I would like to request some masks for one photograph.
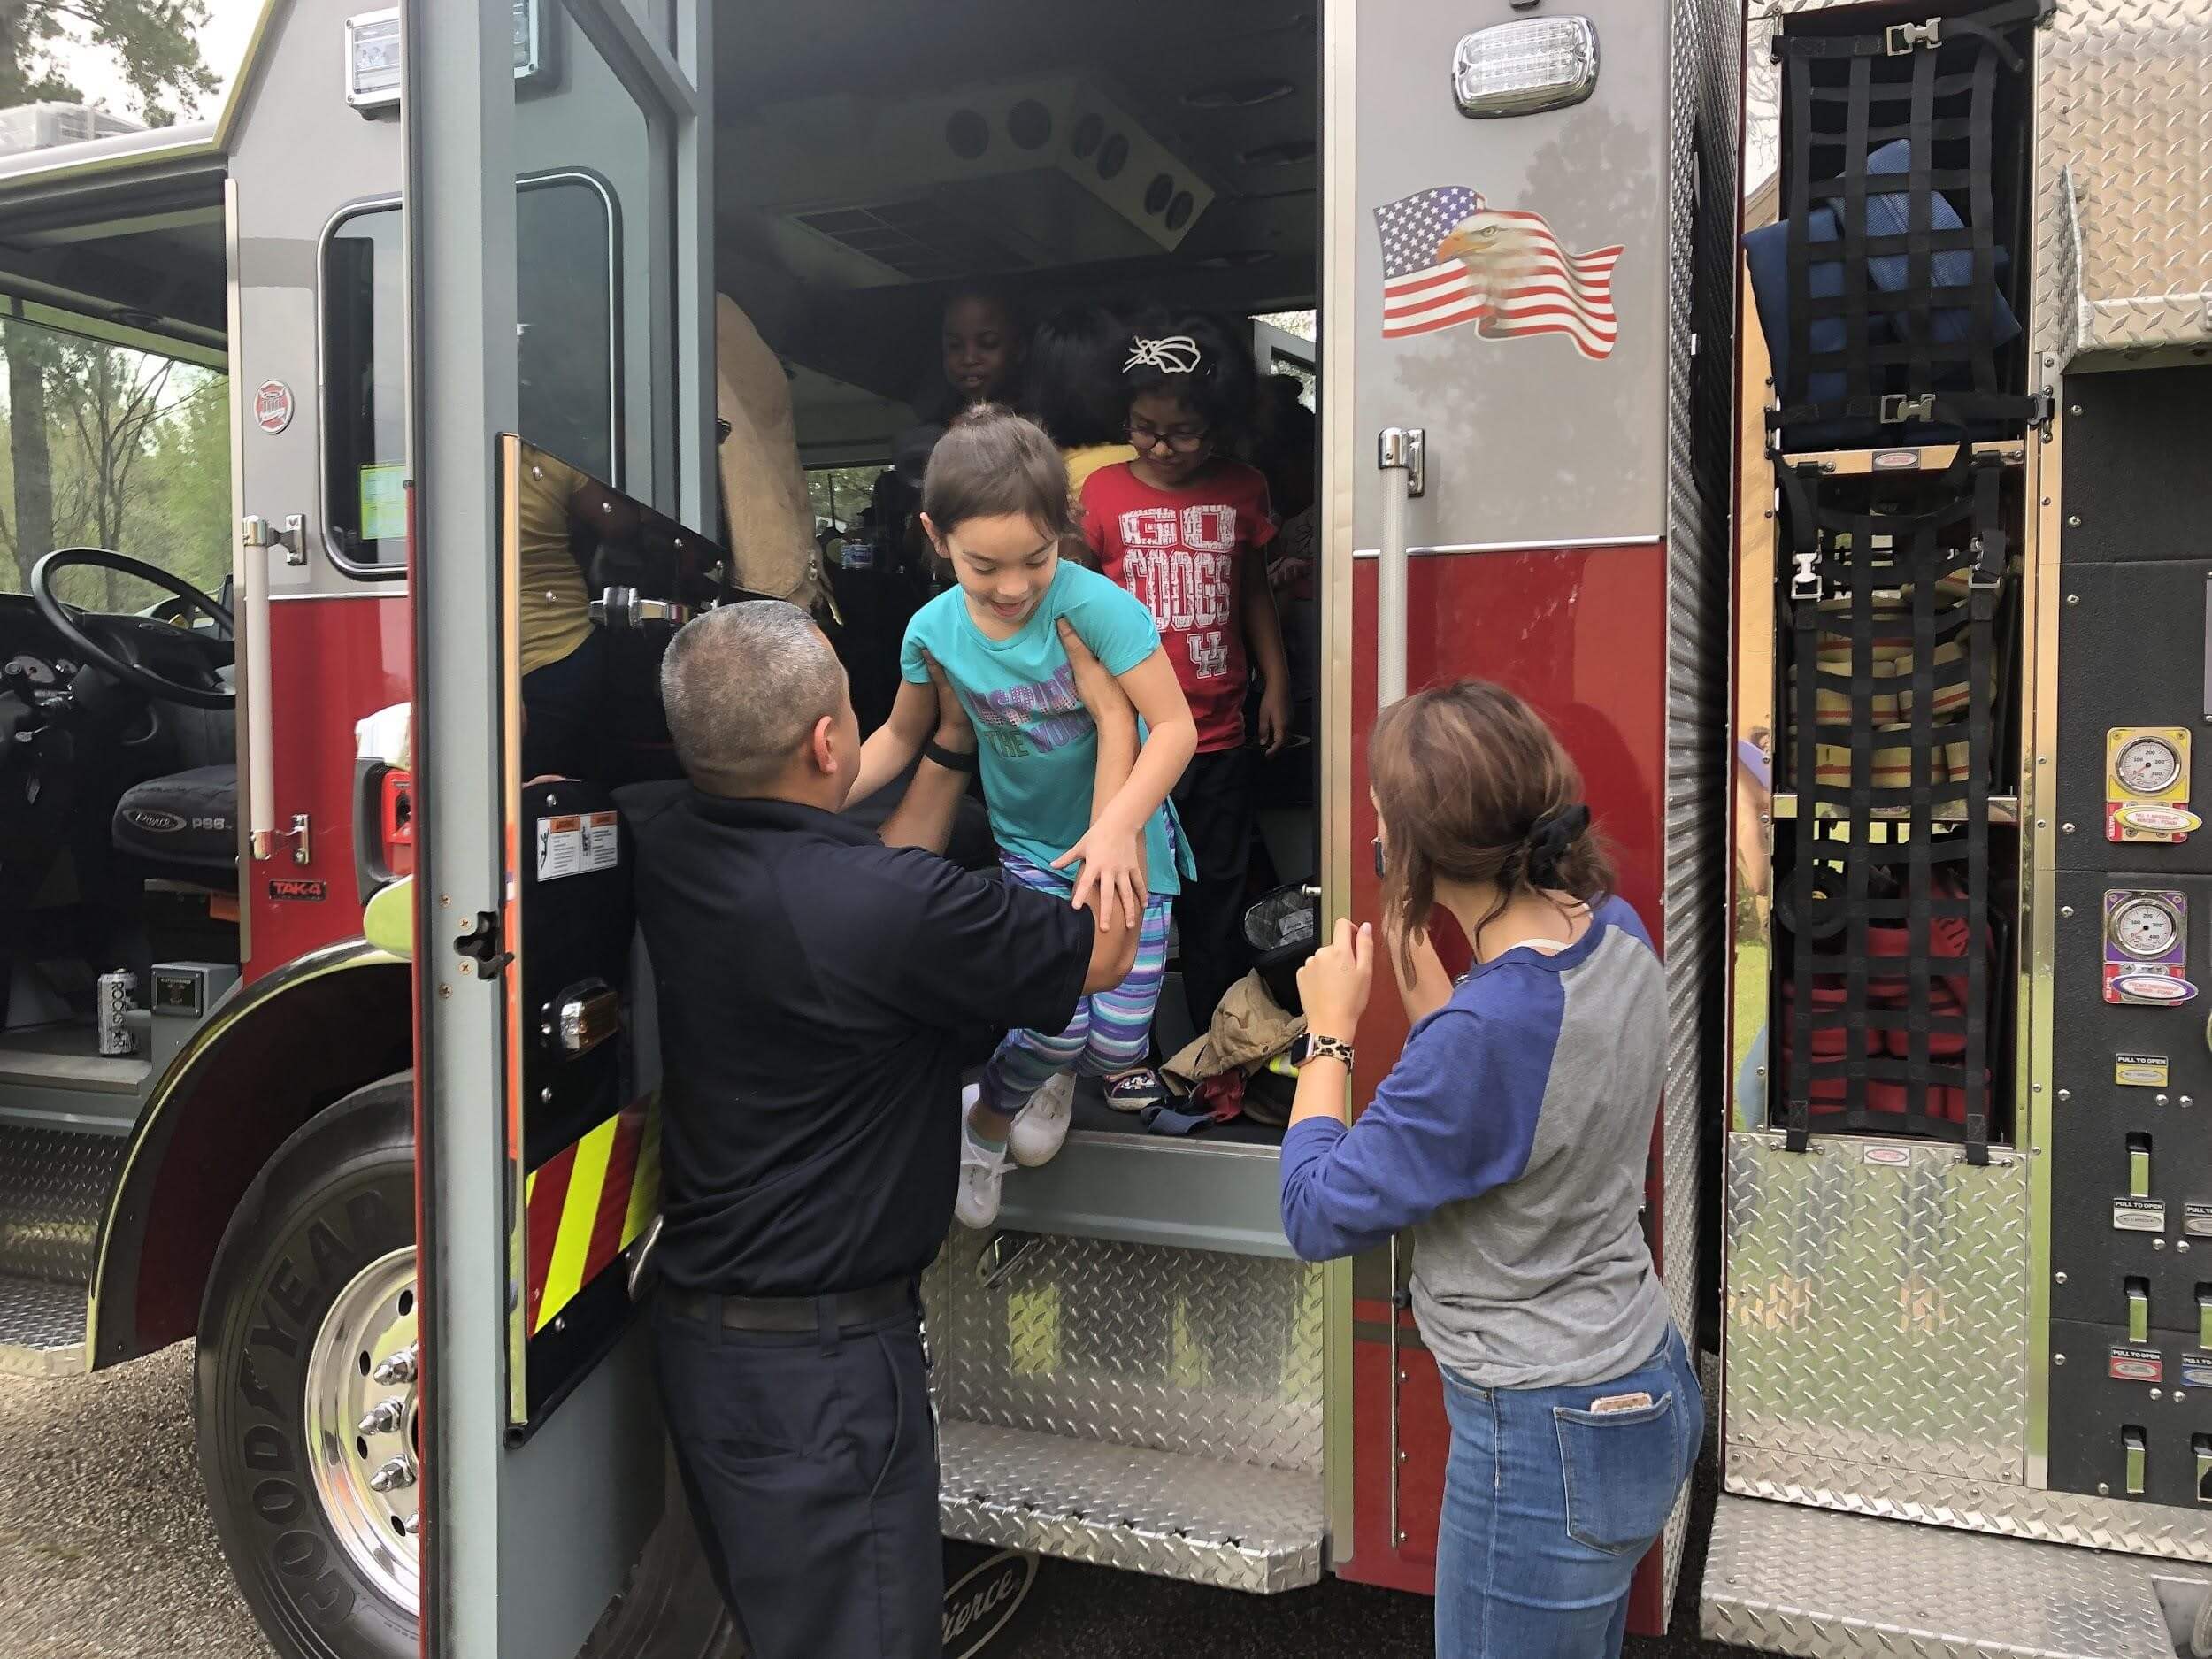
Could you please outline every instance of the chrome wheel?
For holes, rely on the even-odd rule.
[[[416,1251],[403,1248],[368,1264],[341,1290],[314,1337],[305,1374],[305,1421],[314,1486],[333,1532],[356,1568],[390,1599],[411,1610],[419,1605],[419,1480],[417,1379],[419,1359],[415,1281]]]

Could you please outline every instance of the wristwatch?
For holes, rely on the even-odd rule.
[[[1294,1041],[1289,1053],[1293,1065],[1302,1067],[1312,1058],[1327,1057],[1340,1060],[1348,1071],[1354,1065],[1354,1050],[1352,1045],[1338,1038],[1315,1035],[1310,1033],[1302,1034]]]

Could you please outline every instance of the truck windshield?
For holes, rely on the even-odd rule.
[[[405,475],[402,320],[405,297],[399,206],[384,203],[342,216],[325,235],[321,275],[324,425],[324,510],[327,549],[334,560],[359,574],[397,574],[405,559]],[[596,177],[573,171],[526,180],[518,188],[517,207],[519,434],[595,477],[620,486],[617,393],[619,363],[613,323],[618,279],[615,200]]]
[[[123,552],[181,577],[204,592],[218,595],[231,569],[229,435],[227,376],[211,360],[186,361],[162,349],[163,342],[12,301],[0,311],[0,591],[23,592],[37,559],[58,547],[90,545]],[[58,588],[63,599],[98,611],[140,611],[165,596],[157,588],[117,572],[81,568],[64,573]]]

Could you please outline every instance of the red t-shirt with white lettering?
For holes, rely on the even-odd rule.
[[[1263,474],[1234,460],[1217,459],[1193,483],[1177,491],[1160,490],[1139,480],[1127,462],[1102,468],[1087,479],[1082,492],[1084,533],[1105,574],[1148,605],[1194,717],[1200,753],[1233,749],[1242,745],[1248,663],[1240,611],[1247,552],[1265,546],[1275,535]]]

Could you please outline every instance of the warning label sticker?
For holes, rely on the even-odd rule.
[[[618,860],[618,814],[610,810],[588,814],[549,817],[540,820],[537,828],[536,878],[540,882],[615,868]]]

